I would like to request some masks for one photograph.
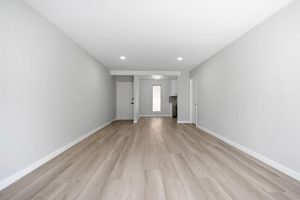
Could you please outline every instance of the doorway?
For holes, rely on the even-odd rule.
[[[134,99],[133,94],[133,82],[117,82],[116,85],[116,111],[117,109],[116,118],[119,120],[133,120]]]
[[[197,76],[195,76],[190,80],[191,96],[191,123],[195,125],[197,125]]]

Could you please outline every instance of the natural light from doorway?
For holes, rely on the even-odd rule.
[[[152,86],[152,111],[155,112],[160,112],[161,110],[161,86],[157,85],[153,85],[155,86]]]

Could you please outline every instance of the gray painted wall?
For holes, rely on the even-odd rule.
[[[198,75],[198,124],[234,141],[299,173],[300,169],[299,153],[300,149],[300,77],[300,1],[295,1],[272,17],[249,32],[191,72],[191,76]]]
[[[116,78],[116,82],[133,82],[134,80],[133,81],[134,77],[132,76],[115,76]]]
[[[188,70],[184,71],[181,71],[181,75],[179,76],[178,77],[178,121],[181,122],[190,122],[190,75]]]
[[[146,80],[140,79],[139,83],[140,87],[139,93],[140,91],[140,96],[139,100],[140,108],[139,107],[140,112],[139,112],[141,116],[146,115],[166,115],[170,116],[171,115],[171,111],[169,101],[169,97],[171,90],[171,80]],[[161,103],[161,107],[162,106],[161,112],[152,112],[152,85],[155,85],[153,84],[158,84],[162,86],[161,91],[162,98]]]
[[[23,1],[11,0],[1,0],[0,5],[0,132],[0,181],[15,173],[88,132],[110,121],[115,118],[115,80],[103,66],[48,22]]]

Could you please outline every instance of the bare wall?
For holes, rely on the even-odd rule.
[[[299,143],[300,139],[300,21],[300,1],[294,2],[249,32],[191,72],[191,76],[198,75],[198,124],[254,151],[296,172],[300,173],[300,161],[299,157],[300,147]]]
[[[160,116],[158,115],[166,116],[170,116],[171,114],[171,109],[169,101],[169,98],[171,90],[171,80],[146,80],[140,79],[139,82],[139,110],[140,116]],[[152,86],[155,85],[161,85],[161,97],[162,95],[161,102],[161,112],[153,112],[152,109]]]
[[[181,75],[179,76],[178,77],[178,122],[190,123],[190,80],[189,71],[187,70],[184,71],[181,71]]]
[[[0,181],[23,169],[52,152],[115,118],[115,80],[101,64],[73,42],[24,2],[15,0],[1,0],[0,5],[0,164]]]

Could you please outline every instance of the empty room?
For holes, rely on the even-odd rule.
[[[46,200],[55,199],[88,200],[300,200],[300,1],[294,0],[0,0],[0,200]]]

